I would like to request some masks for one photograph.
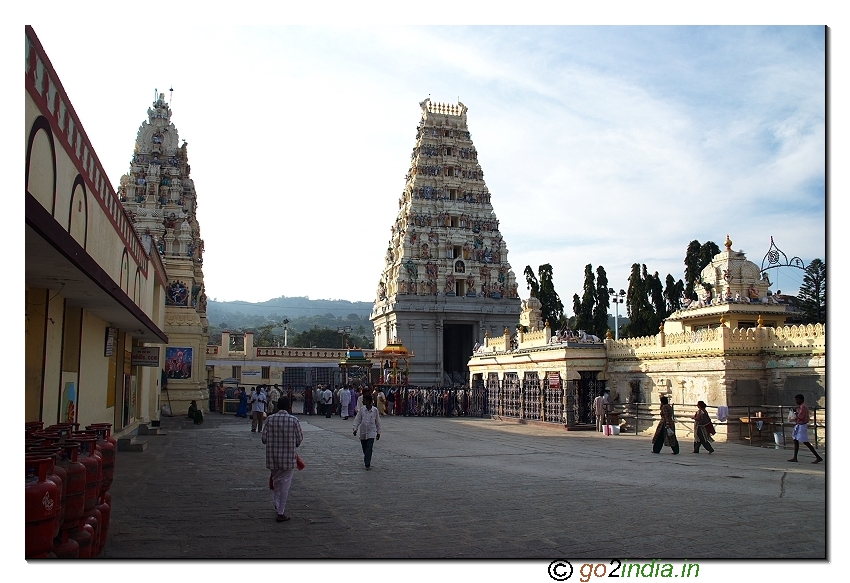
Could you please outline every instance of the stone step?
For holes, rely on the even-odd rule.
[[[143,452],[147,446],[146,440],[139,439],[136,435],[131,437],[119,438],[117,442],[119,452],[123,451],[132,452]]]
[[[145,424],[139,425],[138,430],[138,435],[167,435],[167,432],[159,426],[154,426],[152,422],[150,425]]]

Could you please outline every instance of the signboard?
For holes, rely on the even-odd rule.
[[[261,373],[262,375],[262,371],[244,371],[244,369],[241,373],[241,377],[244,378],[250,377],[251,378],[262,378]]]
[[[552,389],[561,389],[561,380],[559,372],[549,372],[548,377],[549,387]]]
[[[106,327],[105,341],[104,356],[109,357],[114,354],[115,343],[117,334],[117,329],[113,327]]]
[[[147,366],[154,367],[159,366],[160,347],[132,347],[131,366]]]

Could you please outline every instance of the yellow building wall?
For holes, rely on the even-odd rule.
[[[78,389],[78,408],[79,414],[78,421],[81,427],[97,422],[114,423],[114,407],[106,406],[109,399],[107,393],[111,385],[109,377],[109,358],[104,356],[105,330],[110,324],[88,312],[83,312],[80,357],[80,381]],[[116,354],[118,350],[118,343],[116,343]]]

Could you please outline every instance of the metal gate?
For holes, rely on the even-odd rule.
[[[580,378],[572,380],[567,394],[567,425],[571,426],[596,423],[592,404],[596,396],[603,394],[606,382],[597,378],[599,371],[578,371]]]

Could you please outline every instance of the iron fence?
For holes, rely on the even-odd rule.
[[[795,423],[788,420],[788,414],[795,407],[788,405],[738,405],[726,407],[724,420],[718,419],[718,412],[721,408],[717,406],[707,406],[706,408],[716,428],[720,427],[725,429],[728,440],[744,441],[751,445],[770,445],[783,447],[793,445],[792,433]],[[660,420],[659,406],[642,403],[632,403],[616,407],[619,418],[625,421],[625,432],[637,434],[654,429]],[[815,448],[825,447],[826,439],[826,421],[825,408],[814,406],[809,408],[810,418],[808,425],[810,441]],[[687,436],[692,435],[693,425],[693,416],[697,409],[696,404],[673,404],[677,433]]]

